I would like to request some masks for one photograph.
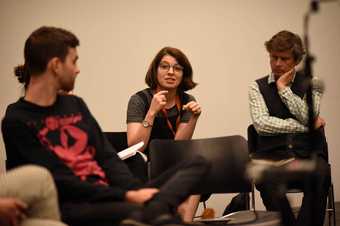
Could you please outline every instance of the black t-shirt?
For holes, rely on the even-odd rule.
[[[179,116],[179,123],[187,123],[192,115],[191,111],[183,111],[183,109],[177,109],[176,105],[171,108],[166,110],[167,111],[167,119],[162,112],[157,113],[153,123],[152,130],[150,135],[149,142],[144,152],[149,157],[149,143],[154,139],[174,139],[175,135],[171,130],[168,124],[167,120],[168,119],[175,133],[177,130],[177,119]],[[127,123],[134,122],[142,122],[144,119],[150,107],[152,101],[153,95],[153,91],[149,88],[147,88],[138,92],[131,97],[128,104],[127,115]],[[179,95],[181,106],[186,104],[191,101],[195,101],[195,98],[191,95],[183,92]]]
[[[128,189],[133,189],[140,187],[141,183],[133,177],[124,162],[120,160],[112,146],[110,145],[96,121],[81,98],[71,95],[59,95],[53,105],[46,107],[42,107],[32,103],[28,102],[21,98],[15,103],[8,106],[5,116],[2,122],[2,131],[7,153],[7,169],[26,164],[35,164],[43,166],[49,169],[55,180],[61,201],[83,202],[96,201],[123,200]]]

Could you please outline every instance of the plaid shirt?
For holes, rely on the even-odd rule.
[[[306,100],[306,94],[303,99],[302,99],[291,91],[290,85],[286,87],[282,90],[278,92],[281,99],[286,106],[289,110],[296,118],[281,119],[277,117],[270,116],[269,112],[263,97],[256,82],[253,82],[250,86],[249,92],[249,96],[250,112],[253,124],[259,134],[264,135],[272,135],[280,133],[293,133],[304,132],[308,131],[308,108]],[[323,88],[321,83],[317,78],[313,78],[313,88],[312,93],[314,109],[314,114],[319,116],[320,104],[320,100],[322,96],[323,92]],[[268,78],[268,84],[276,82],[273,74],[270,74]],[[293,81],[294,81],[295,76],[294,74]]]

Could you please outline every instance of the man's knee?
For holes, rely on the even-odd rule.
[[[23,177],[27,176],[28,179],[29,177],[29,182],[32,184],[51,183],[53,183],[53,179],[49,171],[45,168],[40,166],[34,165],[26,165],[16,169],[22,171],[22,175]]]
[[[24,173],[25,174],[35,175],[39,175],[41,176],[49,173],[47,169],[38,165],[24,165],[19,167],[18,167],[13,170],[14,171],[19,171]]]
[[[48,170],[40,166],[32,165],[25,165],[12,170],[8,173],[10,177],[14,179],[14,183],[8,183],[8,186],[14,187],[13,188],[12,194],[21,198],[26,202],[30,203],[34,200],[40,200],[44,196],[52,197],[56,196],[56,191],[54,181],[51,175]],[[26,189],[21,190],[22,186]]]
[[[26,219],[19,225],[22,226],[67,226],[67,225],[59,221],[50,220],[46,219]]]

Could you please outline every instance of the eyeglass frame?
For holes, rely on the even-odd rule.
[[[173,65],[171,65],[166,62],[160,62],[158,66],[158,68],[164,71],[169,72],[170,68],[172,68],[174,73],[178,73],[183,72],[184,68],[184,67],[177,63]]]

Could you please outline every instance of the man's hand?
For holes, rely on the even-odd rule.
[[[321,117],[319,115],[315,120],[314,125],[315,129],[319,129],[320,127],[324,127],[326,124],[325,120]]]
[[[4,198],[0,197],[0,222],[1,226],[18,226],[20,222],[24,217],[25,219],[25,213],[27,208],[27,204],[18,199],[12,198]]]
[[[156,114],[166,105],[167,101],[166,95],[168,92],[167,90],[163,90],[161,91],[160,91],[155,94],[154,95],[151,102],[149,110],[154,116]]]
[[[292,82],[294,73],[295,73],[295,68],[293,67],[292,69],[280,76],[276,82],[277,87],[279,91],[285,88],[286,87]]]
[[[151,199],[155,194],[159,192],[159,189],[153,188],[142,188],[144,189],[135,190],[131,190],[127,192],[125,197],[128,202],[136,203],[138,204],[142,204],[147,201]]]
[[[191,101],[189,102],[185,105],[182,106],[183,110],[186,110],[192,112],[194,116],[199,116],[201,113],[201,107],[198,103],[194,101]]]

